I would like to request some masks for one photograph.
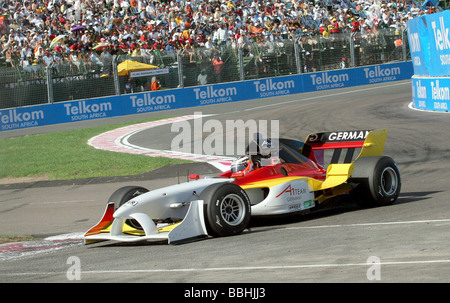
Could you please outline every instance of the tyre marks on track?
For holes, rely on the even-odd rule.
[[[45,253],[50,253],[58,250],[83,244],[84,238],[82,233],[74,233],[70,234],[66,234],[52,237],[45,238],[44,240],[34,241],[29,241],[13,243],[9,243],[0,245],[0,260],[4,261],[9,260],[34,256]]]

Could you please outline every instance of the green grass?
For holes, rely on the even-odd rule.
[[[0,178],[38,177],[50,180],[63,180],[107,176],[120,176],[137,174],[171,164],[187,162],[187,161],[160,157],[156,158],[146,156],[98,150],[88,145],[87,141],[92,137],[109,130],[128,125],[145,122],[150,120],[141,120],[91,128],[26,136],[14,138],[0,139]]]
[[[2,244],[14,242],[17,242],[32,241],[36,239],[32,236],[24,235],[0,235],[0,244]]]

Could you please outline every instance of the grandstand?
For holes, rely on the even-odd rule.
[[[212,64],[213,58],[218,55],[224,63],[219,81],[227,82],[393,62],[410,60],[405,21],[420,15],[433,13],[444,9],[429,1],[422,3],[400,0],[390,2],[333,0],[317,1],[246,0],[194,1],[169,2],[140,0],[115,0],[93,1],[78,0],[28,1],[18,2],[5,0],[1,2],[2,15],[0,19],[0,108],[5,108],[115,95],[148,90],[152,77],[119,76],[116,72],[118,64],[129,59],[168,69],[168,73],[160,75],[163,89],[198,85],[197,77],[203,70],[207,75],[207,83],[216,83],[218,78]],[[132,86],[130,92],[123,89],[129,81]]]

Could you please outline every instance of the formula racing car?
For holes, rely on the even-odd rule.
[[[109,198],[103,218],[85,234],[85,244],[103,240],[129,242],[148,240],[166,240],[170,244],[208,236],[229,236],[239,234],[247,227],[252,216],[271,216],[314,211],[329,203],[336,203],[349,198],[373,205],[380,206],[392,204],[398,198],[401,186],[400,172],[394,160],[383,154],[387,133],[387,129],[326,132],[310,134],[304,142],[288,139],[265,139],[258,137],[248,145],[246,155],[237,159],[231,164],[230,169],[214,177],[202,177],[190,175],[190,181],[150,191],[140,186],[127,186],[119,189]]]

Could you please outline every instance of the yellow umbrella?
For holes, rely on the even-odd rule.
[[[158,68],[158,66],[142,63],[135,61],[130,60],[126,60],[117,66],[118,70],[118,75],[120,76],[127,75],[131,72],[136,71],[140,71]]]
[[[95,50],[101,50],[108,47],[108,43],[102,42],[98,44],[91,49]]]
[[[52,47],[62,39],[66,37],[66,35],[59,35],[53,39],[50,45],[50,48],[54,48]]]

